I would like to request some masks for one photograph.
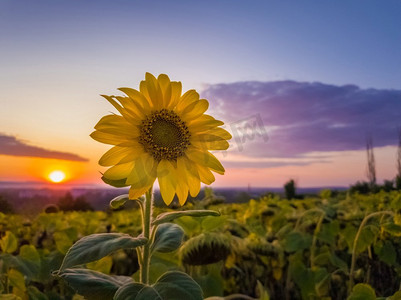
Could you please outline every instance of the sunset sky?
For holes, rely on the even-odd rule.
[[[184,91],[194,88],[210,102],[209,113],[224,121],[234,137],[227,152],[217,154],[226,168],[226,176],[216,175],[216,186],[241,186],[278,187],[293,177],[301,187],[322,186],[348,186],[358,180],[366,180],[366,138],[371,134],[375,148],[378,180],[393,179],[396,171],[397,131],[401,124],[401,4],[400,0],[310,1],[105,1],[36,1],[0,0],[0,181],[45,182],[52,171],[60,170],[65,172],[69,184],[102,184],[99,171],[105,171],[96,162],[109,147],[94,141],[89,136],[98,120],[114,109],[99,94],[120,94],[118,87],[137,87],[147,71],[157,75],[164,72],[173,80],[182,82]]]

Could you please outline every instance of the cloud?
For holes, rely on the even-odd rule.
[[[215,112],[227,123],[226,128],[233,134],[232,151],[250,157],[303,157],[311,152],[342,151],[365,149],[367,135],[372,135],[375,148],[398,144],[397,130],[401,124],[401,90],[367,89],[362,89],[354,85],[338,86],[314,82],[279,81],[269,82],[259,82],[253,81],[227,84],[208,85],[202,93],[202,97],[208,98]]]
[[[0,133],[0,155],[7,155],[18,156],[33,157],[48,158],[65,160],[76,161],[88,161],[88,159],[72,153],[63,152],[50,150],[35,146],[30,145],[25,142],[18,139],[16,137],[7,135]]]

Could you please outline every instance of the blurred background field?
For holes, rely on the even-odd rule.
[[[171,253],[156,252],[152,259],[150,280],[154,281],[167,270],[182,270],[193,276],[203,289],[205,297],[241,293],[255,298],[260,297],[259,281],[272,299],[345,299],[349,296],[348,289],[355,237],[360,228],[359,238],[354,252],[354,283],[365,283],[363,293],[374,292],[378,297],[391,296],[399,290],[400,281],[401,191],[380,186],[376,191],[363,194],[354,187],[348,190],[337,191],[326,189],[315,195],[302,195],[297,189],[290,200],[284,197],[293,191],[287,188],[283,194],[271,192],[255,197],[245,198],[246,192],[239,193],[243,198],[242,203],[235,203],[221,193],[206,187],[199,198],[190,200],[183,209],[197,209],[206,208],[220,211],[222,216],[197,218],[183,217],[175,221],[185,232],[182,249]],[[47,203],[39,214],[9,213],[0,213],[1,255],[1,289],[24,299],[80,299],[66,283],[50,274],[58,269],[66,252],[75,241],[88,234],[106,232],[123,232],[137,236],[141,231],[139,210],[133,202],[123,209],[111,210],[105,204],[102,210],[95,210],[82,195],[74,197],[71,193],[60,197],[56,203]],[[138,265],[135,251],[123,250],[88,265],[88,268],[108,274],[137,276]],[[370,217],[360,230],[361,221],[368,215],[386,210],[386,214]],[[2,210],[6,209],[7,198],[2,194],[1,200]],[[156,212],[172,210],[156,206]]]

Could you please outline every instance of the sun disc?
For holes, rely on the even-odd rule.
[[[52,182],[57,183],[61,182],[62,181],[65,179],[65,173],[61,171],[54,171],[49,174],[49,178]]]

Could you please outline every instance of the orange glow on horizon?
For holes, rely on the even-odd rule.
[[[57,170],[56,170],[52,172],[48,175],[49,180],[54,183],[59,183],[63,182],[66,177],[66,175],[63,171]]]

